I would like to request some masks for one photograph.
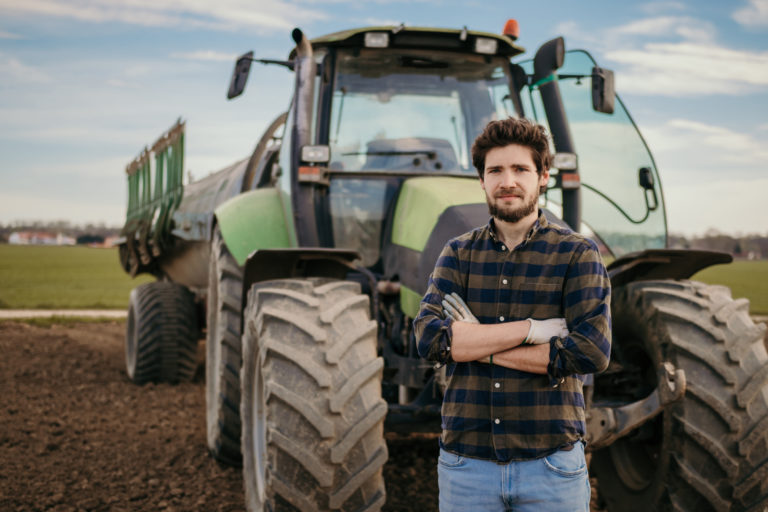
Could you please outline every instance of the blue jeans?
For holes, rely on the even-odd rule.
[[[543,458],[499,464],[494,462],[463,457],[441,449],[438,461],[439,512],[480,512],[489,511],[542,512],[589,512],[590,488],[583,443],[577,441],[571,451],[561,450]]]

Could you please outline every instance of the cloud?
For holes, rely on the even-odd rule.
[[[298,7],[285,0],[259,0],[258,5],[248,0],[219,0],[215,2],[204,0],[28,0],[21,2],[14,0],[0,0],[0,13],[23,15],[58,17],[96,23],[115,22],[145,26],[182,26],[187,28],[202,27],[217,30],[226,30],[257,27],[263,30],[291,29],[296,23],[326,19],[326,15],[321,11]]]
[[[675,1],[660,1],[656,2],[650,2],[640,5],[640,10],[650,15],[655,15],[663,12],[676,11],[684,11],[688,9],[684,3]]]
[[[749,27],[768,27],[768,0],[748,0],[748,5],[732,13],[732,17],[737,23]]]
[[[605,58],[621,65],[622,69],[617,78],[617,88],[625,92],[674,96],[717,94],[726,94],[731,95],[749,92],[768,86],[768,52],[754,52],[739,50],[733,50],[711,44],[697,44],[690,42],[681,43],[649,43],[640,48],[626,48],[605,52]]]
[[[0,39],[22,39],[21,35],[14,34],[6,31],[0,30]]]
[[[36,68],[27,65],[15,58],[0,52],[0,84],[18,83],[25,84],[46,83],[51,81],[50,77],[42,71]]]
[[[643,133],[656,154],[662,155],[677,167],[696,168],[697,175],[718,174],[728,168],[756,174],[764,174],[763,163],[768,161],[768,150],[761,137],[757,138],[751,133],[740,132],[724,127],[681,118],[675,118],[667,121],[664,125],[644,128]]]
[[[354,22],[367,26],[378,26],[382,27],[387,26],[398,26],[402,23],[404,23],[404,20],[397,20],[390,18],[389,19],[381,18],[368,17]]]
[[[689,17],[675,16],[661,16],[637,20],[609,30],[609,37],[613,39],[625,36],[643,36],[666,37],[675,35],[689,41],[711,41],[716,31],[713,24]]]
[[[556,27],[565,36],[579,46],[589,47],[594,54],[602,56],[599,60],[616,71],[617,90],[627,93],[680,97],[681,96],[722,94],[737,95],[764,90],[768,83],[768,51],[754,51],[730,48],[717,41],[717,27],[712,23],[688,16],[652,16],[604,30],[591,31],[573,22],[562,23]]]
[[[234,62],[238,55],[222,52],[218,52],[211,50],[201,50],[199,51],[180,53],[172,53],[170,57],[175,58],[199,61],[217,61]]]

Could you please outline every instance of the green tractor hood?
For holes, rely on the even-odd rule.
[[[403,185],[396,204],[391,227],[390,243],[383,248],[384,275],[400,280],[401,286],[401,308],[407,316],[416,317],[420,301],[426,291],[429,276],[444,245],[450,239],[488,222],[489,216],[484,193],[481,188],[477,177],[418,177],[407,180]]]

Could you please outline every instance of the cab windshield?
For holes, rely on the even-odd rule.
[[[382,171],[410,173],[446,173],[473,174],[469,149],[473,140],[490,120],[514,115],[509,97],[509,64],[502,58],[491,58],[477,55],[407,50],[360,50],[353,52],[338,51],[329,130],[329,143],[331,150],[331,171]]]
[[[509,97],[509,62],[504,58],[438,51],[357,49],[337,52],[328,129],[328,143],[331,149],[329,199],[334,246],[358,249],[364,266],[373,267],[379,260],[384,223],[404,179],[421,174],[476,177],[470,154],[471,144],[489,121],[516,115]]]

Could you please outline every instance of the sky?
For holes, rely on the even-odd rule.
[[[186,171],[199,178],[247,156],[270,121],[288,106],[293,74],[278,66],[253,66],[245,94],[232,102],[225,99],[235,57],[252,49],[257,58],[285,59],[292,48],[291,29],[299,26],[310,38],[352,27],[403,23],[407,26],[431,26],[500,32],[509,17],[519,20],[520,40],[530,58],[542,42],[563,35],[567,49],[586,48],[602,66],[615,70],[616,89],[652,150],[660,172],[670,232],[692,236],[713,230],[734,235],[768,234],[768,0],[701,0],[622,2],[596,0],[524,2],[505,0],[121,0],[0,0],[0,223],[27,220],[69,220],[78,224],[101,223],[117,226],[124,222],[127,192],[124,169],[128,162],[180,117],[186,120]]]

